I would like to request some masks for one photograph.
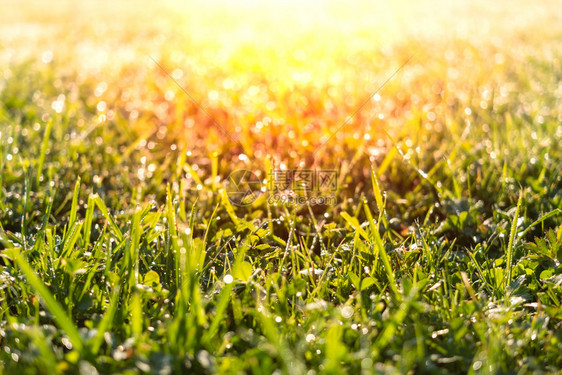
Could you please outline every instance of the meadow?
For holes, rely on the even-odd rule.
[[[0,16],[0,374],[8,374],[364,374],[551,374],[562,372],[562,14],[557,1],[498,3],[429,1],[413,3],[352,1],[212,2],[42,2],[35,0],[3,4]],[[333,171],[329,191],[319,190],[314,201],[294,180],[302,172]],[[276,189],[292,199],[272,199]],[[242,189],[244,200],[232,199],[236,189]],[[289,185],[281,187],[280,176],[290,176]]]

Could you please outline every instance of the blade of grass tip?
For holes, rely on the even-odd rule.
[[[239,224],[240,223],[238,217],[237,217],[234,209],[227,195],[226,191],[223,188],[220,193],[222,200],[222,201],[225,206],[227,213],[235,225],[237,228]]]
[[[284,250],[283,256],[279,265],[279,269],[282,270],[285,264],[285,261],[291,250],[293,239],[295,229],[295,225],[294,221],[290,221],[290,228],[288,238],[287,236],[286,246]]]
[[[79,178],[78,178],[75,184],[73,195],[71,208],[68,225],[68,228],[71,228],[76,220],[77,214],[78,199],[80,186],[81,179]]]
[[[513,220],[511,226],[510,234],[507,251],[507,271],[505,276],[505,280],[504,287],[507,291],[507,287],[511,281],[512,275],[512,262],[514,245],[515,237],[517,230],[517,226],[518,218],[523,197],[523,191],[521,191],[518,200]]]
[[[188,190],[187,186],[186,181],[185,179],[181,179],[179,183],[178,196],[178,217],[181,222],[185,223],[187,220],[187,207],[186,202],[187,204],[188,199],[186,199],[187,190]]]
[[[313,211],[309,200],[307,198],[306,203],[311,220],[314,228],[317,234],[321,249],[326,252],[328,251],[326,248],[322,234],[321,228],[318,224],[316,217]]]
[[[382,162],[378,167],[377,172],[376,172],[378,177],[379,177],[384,174],[384,173],[388,168],[389,167],[391,162],[396,154],[398,152],[396,148],[392,147],[389,151],[385,157]]]
[[[367,201],[365,198],[363,201],[363,205],[364,211],[370,226],[371,232],[378,232],[378,226],[374,219],[370,210],[368,206]],[[373,252],[375,256],[375,258],[373,262],[374,267],[372,268],[376,269],[376,266],[378,263],[379,254],[377,252]]]
[[[461,279],[466,289],[471,297],[473,301],[478,301],[478,298],[474,290],[471,285],[467,275],[466,272],[462,271],[461,274]]]
[[[23,274],[25,275],[28,282],[45,304],[46,308],[50,311],[59,327],[66,332],[74,348],[79,352],[81,352],[83,348],[83,342],[77,327],[73,324],[73,320],[69,317],[53,296],[45,285],[35,273],[31,267],[23,257],[18,249],[10,249],[8,255],[15,260]]]
[[[131,231],[130,240],[127,241],[127,245],[125,249],[127,262],[126,263],[126,267],[128,271],[129,286],[130,290],[136,285],[138,284],[139,262],[139,250],[140,238],[142,229],[140,224],[141,218],[142,210],[137,210],[133,215],[131,226]]]
[[[518,236],[523,237],[527,234],[527,232],[530,230],[535,226],[543,222],[551,217],[556,216],[562,214],[562,210],[558,208],[555,209],[545,214],[531,224]]]
[[[83,233],[82,246],[84,251],[87,251],[90,241],[92,221],[93,221],[94,202],[91,195],[88,197],[87,206],[83,228]]]
[[[507,161],[504,161],[503,168],[502,167],[501,187],[503,191],[505,188],[507,177]]]
[[[176,178],[178,182],[179,180],[180,182],[183,169],[184,164],[185,164],[187,154],[182,148],[178,156],[176,164]]]
[[[22,241],[23,249],[26,250],[27,248],[27,212],[29,203],[30,189],[30,182],[28,170],[24,167],[25,173],[25,193],[23,211],[22,216],[21,227]]]
[[[467,252],[472,262],[476,267],[478,271],[478,275],[477,275],[481,280],[484,286],[492,286],[492,282],[490,281],[488,277],[488,273],[485,273],[480,264],[476,259],[473,253],[469,250],[467,250]],[[478,250],[478,247],[482,245],[478,244],[476,249],[474,250]]]
[[[203,239],[203,241],[205,244],[207,243],[208,235],[210,231],[212,224],[213,221],[220,206],[220,203],[217,203],[208,221],[208,225],[207,225]],[[193,218],[194,206],[192,206],[192,213],[190,216],[190,223],[191,235],[193,232],[193,221],[192,223]]]
[[[168,184],[166,189],[167,193],[166,202],[166,216],[168,223],[168,227],[170,235],[173,239],[177,239],[177,224],[174,205],[170,184]]]
[[[53,231],[50,227],[45,230],[45,237],[47,245],[46,247],[47,251],[47,255],[50,260],[51,264],[52,263],[56,256],[56,248],[54,236]],[[54,273],[53,276],[54,278]]]
[[[194,232],[195,222],[194,224],[195,218],[196,206],[198,202],[198,198],[196,198],[191,208],[188,222],[188,226],[190,229],[191,230],[190,234],[190,238],[192,241]],[[204,243],[206,240],[207,231],[205,237]],[[218,209],[218,204],[217,207]]]
[[[52,208],[53,202],[53,195],[49,195],[47,199],[46,208],[43,214],[42,223],[41,228],[37,234],[36,239],[34,246],[34,249],[37,249],[39,246],[44,244],[45,232],[47,229],[48,222]]]
[[[385,268],[385,272],[389,281],[389,285],[391,289],[395,296],[399,296],[399,293],[391,266],[390,259],[385,249],[378,231],[373,231],[373,235],[375,240],[375,244],[379,250],[379,255],[382,261]]]
[[[60,255],[59,259],[62,259],[70,255],[70,252],[74,249],[74,245],[76,244],[82,225],[81,223],[76,223],[72,228],[68,230],[67,234],[66,239],[63,240],[63,249]]]
[[[101,198],[96,194],[95,193],[92,197],[98,208],[101,212],[102,216],[107,220],[109,225],[114,232],[114,233],[118,238],[119,241],[123,241],[124,237],[121,231],[117,225],[113,217],[109,212],[106,205],[105,204]]]
[[[430,266],[431,270],[431,272],[435,272],[438,266],[437,262],[435,262],[428,243],[422,233],[421,228],[417,227],[419,228],[419,234],[420,232],[419,238],[421,238],[422,242],[422,250]],[[418,237],[416,234],[416,238]]]
[[[371,168],[371,177],[374,195],[375,195],[375,199],[379,212],[379,216],[382,220],[386,230],[387,228],[388,230],[388,225],[385,211],[383,198],[378,181],[376,174],[373,168]]]
[[[40,151],[40,154],[37,167],[36,186],[39,186],[40,180],[41,182],[42,171],[46,155],[46,152],[48,148],[49,140],[50,135],[53,123],[52,119],[47,122]]]
[[[341,213],[340,211],[340,216],[356,231],[366,240],[369,241],[369,236],[367,232],[363,229],[359,223],[359,222],[356,217],[353,217],[343,210]]]
[[[170,184],[167,184],[166,189],[166,196],[165,215],[167,226],[169,239],[167,247],[167,259],[168,277],[175,277],[174,284],[176,289],[181,288],[180,279],[180,256],[179,252],[175,253],[174,252],[178,247],[177,223],[173,199]]]

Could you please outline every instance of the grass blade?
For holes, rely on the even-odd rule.
[[[10,249],[9,254],[16,262],[29,283],[43,301],[46,307],[52,314],[56,322],[67,334],[74,348],[79,352],[81,352],[83,348],[83,342],[77,327],[73,324],[73,320],[66,314],[64,310],[55,299],[43,282],[39,278],[28,263],[23,257],[18,249]]]
[[[43,140],[41,145],[40,154],[38,161],[37,170],[36,182],[36,186],[39,186],[42,174],[42,171],[44,163],[49,142],[50,133],[53,125],[53,121],[51,120],[47,122],[44,135],[43,136]]]
[[[517,204],[516,209],[511,226],[510,233],[509,241],[507,251],[507,260],[505,280],[504,286],[506,291],[512,278],[513,254],[514,247],[514,243],[517,230],[517,224],[521,205],[523,196],[523,192],[521,190]]]

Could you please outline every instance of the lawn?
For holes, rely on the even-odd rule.
[[[470,373],[495,374],[561,373],[562,369],[562,17],[557,0],[492,5],[482,1],[369,2],[365,1],[209,2],[86,2],[28,0],[15,3],[3,2],[0,17],[0,374],[342,374]]]

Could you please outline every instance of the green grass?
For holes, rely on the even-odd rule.
[[[396,42],[389,60],[375,62],[382,77],[413,53],[414,61],[382,95],[396,104],[385,122],[362,114],[319,152],[316,168],[338,168],[340,175],[336,206],[270,205],[264,195],[248,208],[231,205],[223,190],[226,177],[235,169],[248,168],[266,175],[271,165],[297,166],[302,154],[306,159],[314,145],[352,111],[353,105],[339,97],[337,114],[325,110],[325,94],[311,85],[279,95],[279,103],[309,100],[301,120],[316,119],[325,126],[304,132],[304,123],[277,125],[265,135],[249,125],[266,116],[295,116],[287,107],[269,111],[257,101],[252,113],[234,93],[230,110],[245,124],[237,135],[251,154],[247,163],[237,158],[242,149],[221,134],[162,72],[142,60],[118,72],[100,98],[94,94],[106,75],[81,71],[73,58],[46,64],[37,56],[0,64],[0,374],[111,373],[252,373],[256,374],[425,373],[556,373],[562,371],[562,105],[561,30],[536,27],[505,36],[512,43],[504,46],[460,38]],[[246,69],[235,60],[216,66],[189,80],[198,98],[231,73]],[[365,45],[350,47],[361,74],[374,68]],[[210,105],[230,131],[237,123],[221,112],[221,105]],[[173,71],[172,47],[161,49],[164,67]],[[170,89],[176,95],[162,116],[159,106]],[[452,63],[461,74],[457,80],[446,78]],[[364,92],[355,87],[354,103],[361,103]],[[51,104],[65,96],[60,114]],[[443,61],[445,49],[455,56],[451,64]],[[95,107],[102,98],[113,113]],[[174,47],[183,39],[181,34],[168,41]],[[195,120],[196,128],[185,127],[186,118]],[[62,46],[62,52],[72,56],[70,46]],[[241,47],[232,54],[253,53]],[[285,136],[294,129],[298,140]],[[336,56],[335,67],[346,65]],[[258,71],[249,82],[265,75]],[[507,63],[495,63],[499,54]]]

